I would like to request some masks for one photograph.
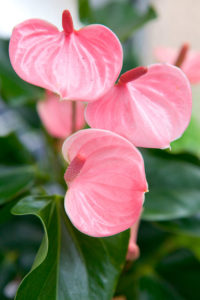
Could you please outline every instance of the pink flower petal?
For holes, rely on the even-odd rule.
[[[136,222],[140,215],[144,197],[144,192],[148,190],[145,176],[144,165],[142,157],[136,148],[129,142],[125,139],[109,131],[94,129],[88,129],[77,132],[66,140],[63,145],[63,156],[70,164],[66,172],[65,177],[69,188],[66,194],[65,201],[65,210],[74,225],[81,231],[89,235],[99,237],[113,235],[129,228]]]
[[[123,82],[120,77],[119,83],[112,88],[108,93],[95,102],[88,105],[86,111],[86,120],[91,127],[96,128],[100,128],[110,130],[130,140],[135,146],[151,148],[167,148],[172,141],[180,137],[188,125],[190,120],[192,104],[190,85],[186,77],[179,68],[165,64],[156,64],[148,67],[148,71],[143,75],[139,74],[139,77],[128,82]],[[141,67],[131,71],[133,73],[141,73]],[[125,76],[126,73],[122,75],[122,80]]]
[[[51,135],[58,138],[65,138],[72,133],[73,129],[72,119],[73,115],[72,109],[72,105],[76,105],[76,114],[75,121],[76,125],[74,129],[78,130],[84,127],[85,123],[84,116],[84,110],[85,106],[82,102],[60,101],[59,96],[51,92],[46,92],[46,99],[38,102],[37,107],[38,112],[41,119],[46,129],[49,133]]]
[[[182,65],[181,68],[184,72],[188,78],[191,83],[191,84],[195,84],[200,83],[200,52],[194,51],[189,51],[187,55],[185,60]],[[155,55],[157,59],[161,62],[166,62],[172,64],[174,64],[179,53],[180,52],[176,49],[164,47],[160,47],[155,50]]]
[[[64,31],[60,32],[56,27],[42,20],[33,19],[23,22],[14,28],[11,39],[9,48],[10,58],[13,68],[20,77],[26,81],[33,84],[47,89],[59,94],[64,99],[90,101],[94,100],[109,90],[116,80],[121,69],[122,63],[122,48],[119,41],[113,32],[103,25],[90,25],[76,32],[73,28],[72,20],[69,11],[63,11],[63,25]]]

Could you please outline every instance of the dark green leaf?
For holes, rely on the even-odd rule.
[[[111,299],[120,272],[123,266],[126,254],[129,235],[128,231],[112,237],[106,238],[94,238],[84,235],[75,229],[69,221],[63,209],[63,202],[60,197],[27,197],[20,201],[13,209],[13,213],[19,215],[28,214],[32,214],[38,217],[41,221],[43,225],[45,233],[44,238],[32,269],[22,282],[17,293],[16,300],[21,300],[26,299],[33,300],[37,299],[62,300],[91,299],[89,300]]]
[[[174,289],[172,286],[160,278],[152,275],[150,276],[144,276],[140,278],[139,285],[139,295],[138,299],[141,300],[184,300]]]
[[[36,87],[25,82],[18,77],[12,68],[9,58],[8,53],[8,49],[9,41],[0,39],[0,86],[1,96],[7,101],[11,104],[16,105],[17,105],[38,99],[40,99],[42,96],[43,91],[37,87]]]
[[[112,1],[97,8],[91,6],[89,0],[79,0],[79,11],[80,17],[82,21],[88,24],[93,23],[103,24],[107,26],[115,32],[121,41],[125,41],[139,28],[152,19],[156,18],[156,13],[153,7],[149,6],[145,12],[141,12],[136,5],[131,4],[130,1]]]
[[[19,140],[15,133],[11,133],[5,136],[0,136],[0,162],[1,164],[14,165],[28,164],[28,163],[32,162],[32,156],[24,146]]]
[[[164,154],[160,155],[161,150],[159,151],[144,151],[145,165],[148,183],[149,183],[149,194],[147,192],[144,206],[143,219],[155,221],[156,220],[165,220],[176,219],[182,217],[190,216],[200,211],[200,167],[188,161],[184,161],[176,155]]]
[[[200,272],[200,263],[191,252],[185,249],[180,249],[165,257],[158,265],[156,269],[160,276],[172,286],[176,289],[179,294],[186,300],[199,300],[200,290],[199,280]]]
[[[35,170],[32,166],[16,167],[0,166],[0,205],[13,199],[19,195],[20,194],[28,190],[32,185],[34,181]]]
[[[200,237],[200,214],[198,214],[190,217],[177,219],[175,220],[159,222],[155,223],[161,228],[162,228],[167,231],[185,235],[192,236]]]

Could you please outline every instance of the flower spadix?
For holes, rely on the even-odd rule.
[[[84,127],[85,123],[84,116],[84,109],[85,107],[83,102],[61,101],[59,100],[59,96],[49,91],[46,91],[46,95],[45,99],[38,102],[37,107],[38,112],[41,119],[45,127],[49,134],[57,138],[64,139],[73,132]],[[75,110],[74,108],[75,105]]]
[[[139,67],[123,74],[116,85],[105,95],[101,97],[95,102],[88,105],[86,111],[86,120],[91,127],[106,129],[115,132],[131,141],[135,146],[155,148],[169,148],[170,142],[180,137],[188,125],[190,118],[192,105],[190,84],[184,73],[179,68],[165,64],[156,64],[148,67]]]
[[[38,19],[33,19],[25,21],[14,28],[10,42],[9,51],[11,63],[15,71],[21,78],[30,83],[50,90],[58,94],[64,99],[91,101],[103,94],[113,85],[120,72],[122,64],[122,48],[119,41],[113,32],[103,25],[92,25],[85,27],[78,31],[74,30],[70,12],[66,10],[63,13],[62,19],[63,31],[61,32],[53,25],[45,21]]]
[[[80,231],[91,236],[100,237],[112,235],[120,232],[132,226],[139,218],[144,198],[144,194],[147,190],[147,184],[145,176],[144,165],[142,157],[139,152],[130,142],[116,134],[105,130],[95,129],[82,130],[67,138],[63,145],[63,155],[69,165],[64,177],[68,186],[68,190],[65,197],[65,210],[72,222]]]
[[[177,49],[166,47],[158,47],[155,51],[155,55],[157,59],[161,62],[166,62],[172,64],[178,65],[183,71],[186,75],[191,83],[191,84],[195,84],[200,83],[200,52],[196,51],[193,51],[189,49],[189,45],[185,44],[184,44],[181,49],[180,51]],[[182,53],[184,54],[184,58],[179,65],[179,63],[178,59]]]

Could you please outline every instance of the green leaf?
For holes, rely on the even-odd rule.
[[[16,167],[0,166],[0,205],[1,205],[15,198],[21,194],[22,193],[28,190],[32,185],[34,181],[35,169],[31,166]]]
[[[4,136],[0,136],[0,147],[1,151],[0,152],[0,163],[3,164],[12,165],[16,165],[27,164],[32,162],[32,157],[28,150],[24,147],[15,133],[8,133],[10,134]]]
[[[91,299],[89,300],[111,299],[121,270],[125,259],[129,237],[129,231],[107,238],[92,238],[81,233],[74,228],[68,219],[63,208],[63,202],[59,196],[53,197],[27,197],[18,202],[12,212],[19,215],[32,214],[38,217],[41,221],[45,232],[43,241],[39,250],[32,269],[22,282],[19,288],[16,296],[16,300],[21,300],[26,299],[33,300],[37,299],[62,300]]]
[[[199,156],[200,158],[200,120],[199,116],[200,106],[200,100],[199,102],[200,96],[200,86],[198,85],[194,85],[196,86],[192,86],[192,94],[193,102],[192,115],[190,123],[188,127],[184,133],[182,137],[175,141],[171,144],[173,154],[174,153],[179,153],[182,151],[187,151],[191,153],[193,153]]]
[[[189,161],[183,161],[182,158],[177,155],[170,154],[163,152],[161,155],[161,149],[156,151],[144,151],[145,166],[147,178],[149,185],[149,193],[147,193],[144,205],[144,210],[142,218],[146,220],[158,221],[163,220],[177,219],[177,218],[190,216],[200,211],[200,167]]]
[[[188,127],[181,138],[176,141],[174,141],[171,145],[173,153],[177,153],[183,151],[187,151],[198,155],[199,157],[200,153],[200,121],[198,116],[198,120],[195,116],[193,116]]]
[[[152,275],[150,276],[144,276],[140,278],[139,285],[139,290],[140,288],[139,295],[139,299],[142,300],[185,300],[181,297],[180,297],[178,293],[174,290],[172,286],[171,286],[166,282],[160,278]]]
[[[27,216],[20,218],[17,216],[13,216],[10,212],[11,208],[16,204],[17,200],[8,203],[2,206],[0,210],[0,271],[0,300],[12,298],[10,297],[6,298],[5,293],[6,289],[11,290],[8,285],[15,281],[17,285],[25,275],[29,271],[34,260],[35,255],[39,246],[41,242],[42,236],[42,229],[39,220],[31,216]]]
[[[20,105],[23,103],[29,102],[41,98],[43,93],[42,89],[39,88],[29,84],[25,82],[17,76],[12,67],[10,63],[8,52],[8,49],[9,41],[7,40],[0,39],[0,89],[2,98],[8,102],[13,105]]]
[[[156,225],[157,225],[161,228],[167,231],[185,235],[187,236],[200,237],[200,214],[196,214],[198,215],[190,216],[192,217],[182,218],[178,219],[169,221],[157,222]]]
[[[138,29],[144,25],[144,24],[153,19],[156,18],[156,13],[153,7],[149,6],[144,12],[141,12],[136,5],[131,4],[130,1],[112,1],[101,6],[97,8],[93,7],[88,0],[79,0],[79,12],[81,20],[82,21],[88,24],[92,23],[103,24],[107,26],[116,33],[116,34],[123,43],[126,40]]]
[[[160,276],[172,286],[173,286],[184,300],[195,300],[199,299],[200,286],[199,285],[200,267],[200,263],[192,253],[186,249],[180,249],[172,253],[171,253],[163,259],[160,262],[156,268],[156,270]]]

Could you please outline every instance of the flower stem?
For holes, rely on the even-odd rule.
[[[71,133],[74,133],[76,130],[76,114],[77,116],[76,112],[77,106],[76,107],[76,102],[74,101],[72,101],[72,107],[71,122]]]

